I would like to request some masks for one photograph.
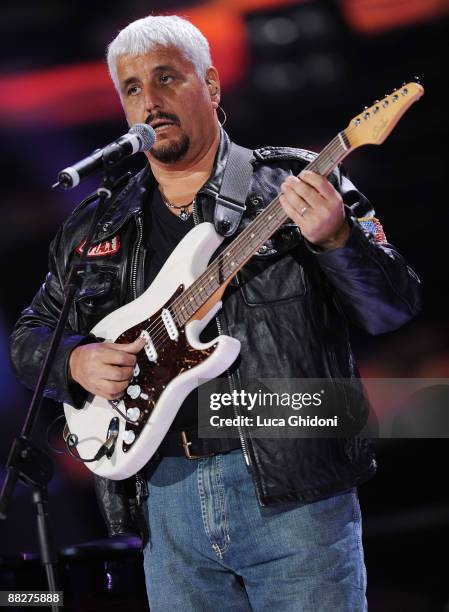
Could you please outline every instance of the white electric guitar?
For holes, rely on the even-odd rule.
[[[278,197],[208,265],[209,260],[223,240],[211,223],[201,223],[189,232],[173,252],[149,288],[136,300],[109,314],[92,329],[92,333],[110,342],[130,343],[142,335],[146,345],[138,355],[133,377],[121,401],[109,401],[99,396],[91,396],[80,410],[65,403],[64,408],[67,423],[64,436],[70,448],[76,450],[81,458],[91,460],[85,464],[95,474],[117,480],[124,479],[134,474],[145,465],[157,449],[187,395],[203,381],[219,376],[235,361],[240,349],[240,342],[223,334],[207,344],[199,341],[200,333],[221,308],[221,298],[230,280],[287,219]],[[362,145],[382,143],[411,104],[421,97],[424,91],[420,84],[413,82],[404,85],[351,120],[347,128],[338,134],[306,168],[327,177],[338,163],[354,149]]]

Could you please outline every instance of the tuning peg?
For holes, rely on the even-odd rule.
[[[421,80],[419,76],[415,76],[413,77],[414,81],[418,84],[421,84]]]

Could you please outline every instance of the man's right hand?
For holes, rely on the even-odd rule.
[[[144,346],[143,338],[139,338],[129,344],[105,343],[96,343],[83,345],[73,349],[69,359],[69,376],[89,392],[109,400],[118,399],[122,396],[131,379],[136,362],[136,355]]]

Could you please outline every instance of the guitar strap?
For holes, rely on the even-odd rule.
[[[220,190],[216,196],[216,200],[214,212],[214,222],[215,230],[221,235],[225,237],[230,237],[236,232],[246,208],[245,203],[249,189],[253,172],[253,168],[251,162],[253,158],[253,151],[235,144],[231,142],[230,151],[228,157]]]

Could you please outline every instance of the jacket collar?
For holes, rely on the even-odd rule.
[[[155,181],[150,165],[147,163],[144,168],[131,178],[124,188],[115,196],[100,221],[93,242],[101,241],[116,233],[131,217],[141,214],[146,199]],[[219,192],[231,144],[228,134],[221,127],[221,137],[212,172],[209,178],[197,193],[208,195],[214,195]]]

